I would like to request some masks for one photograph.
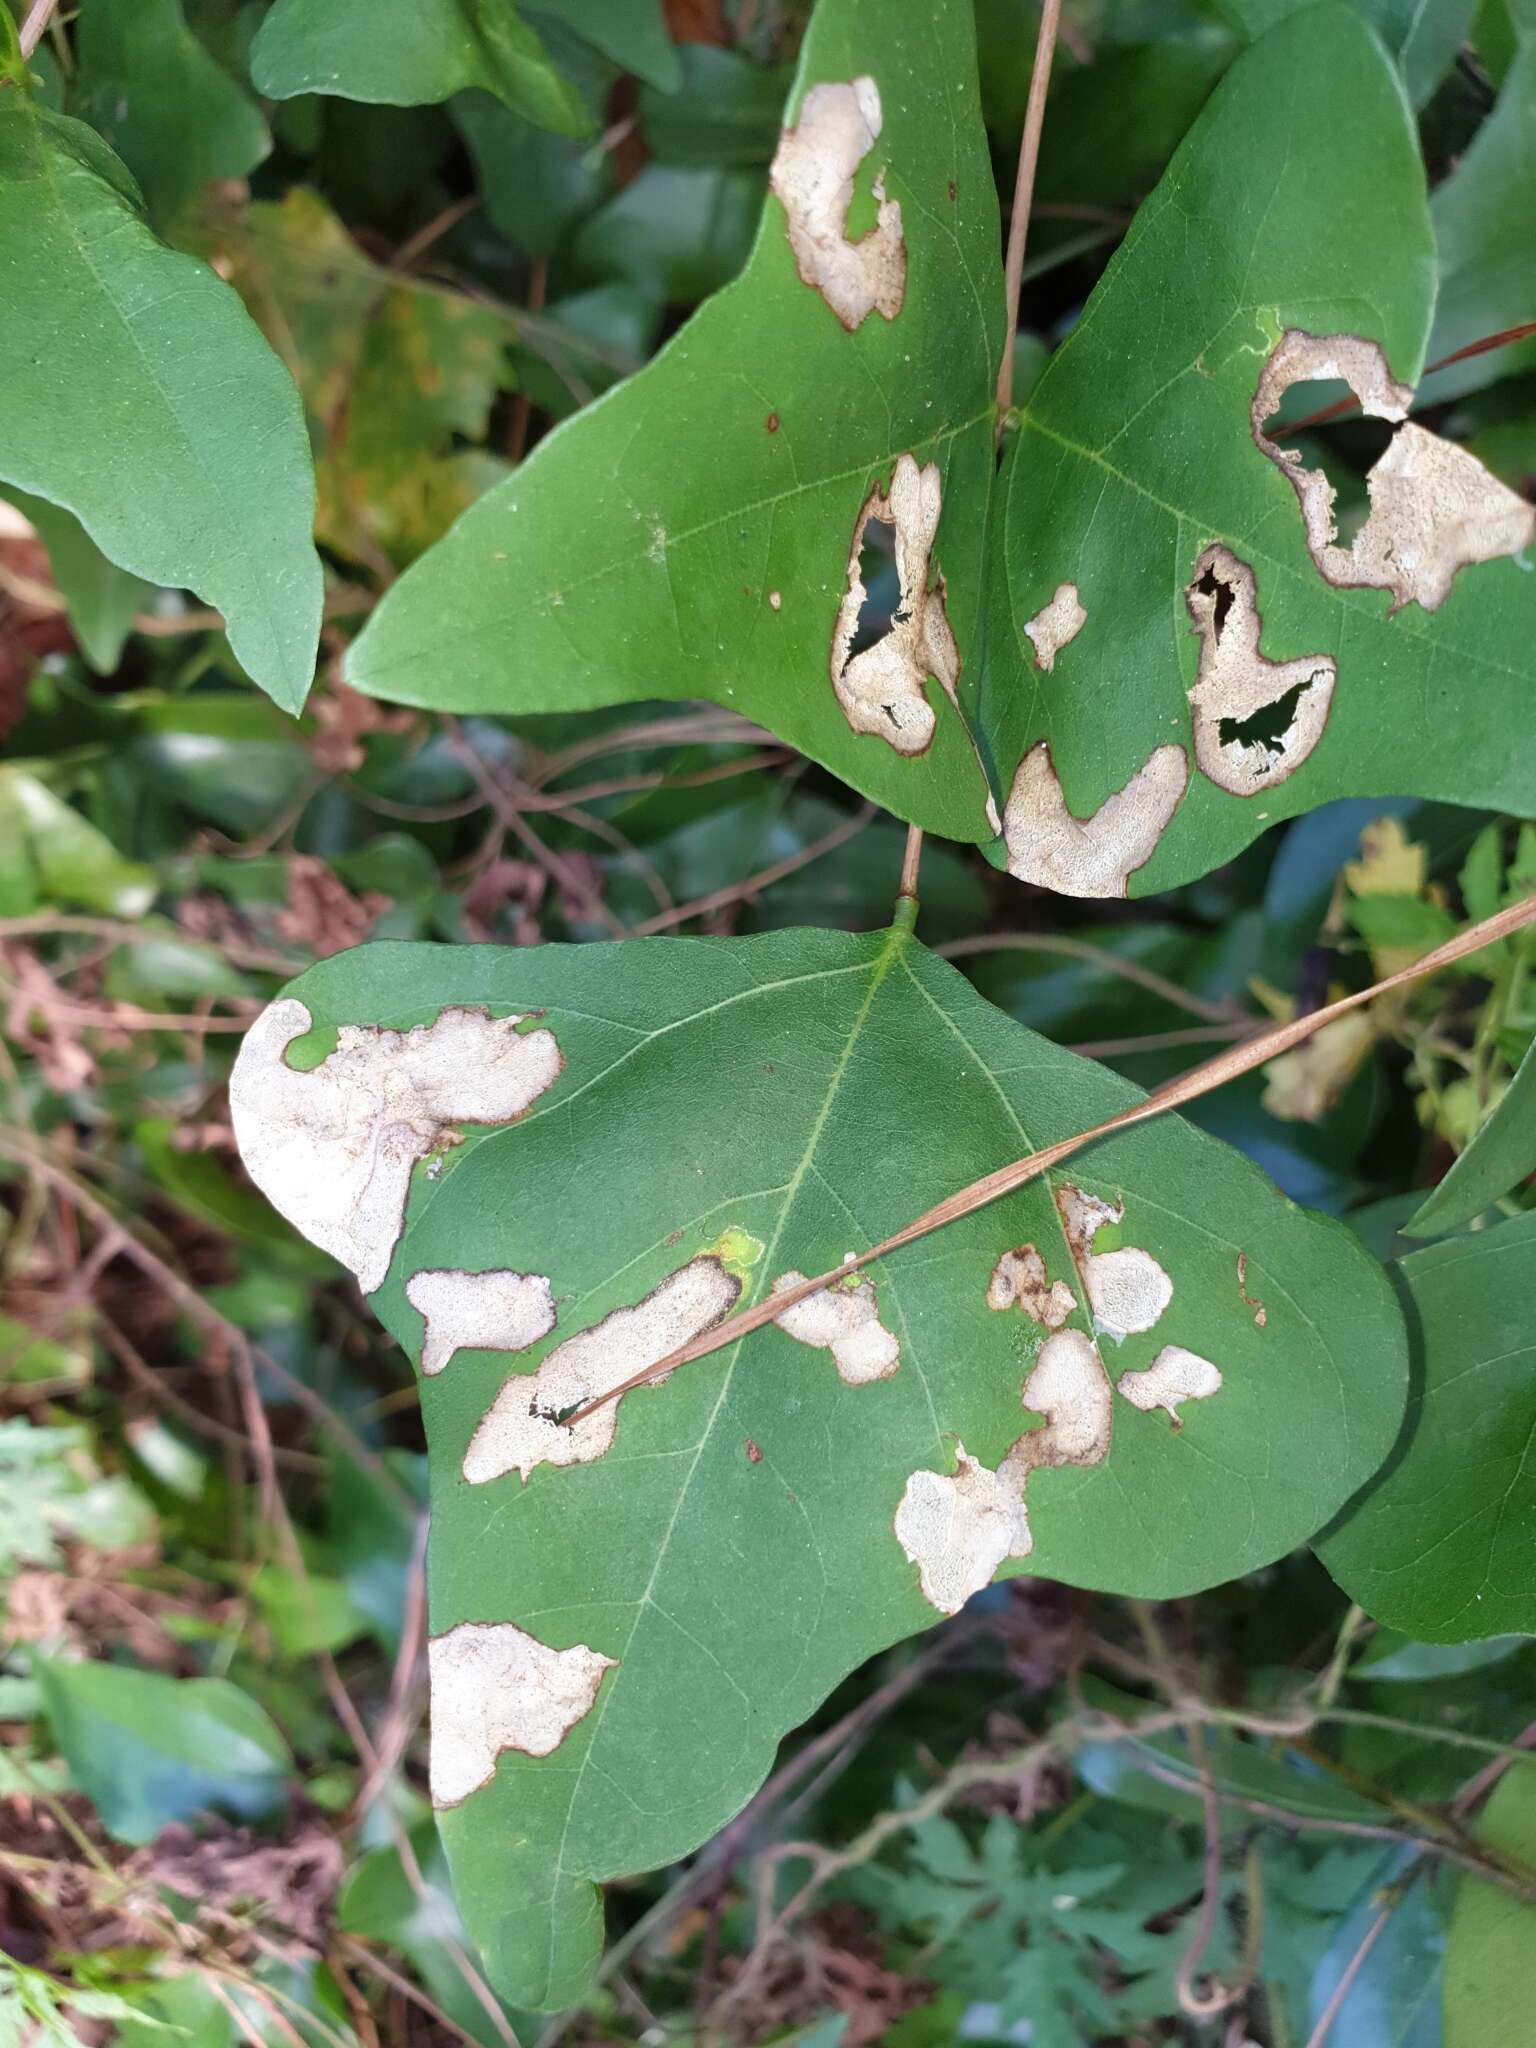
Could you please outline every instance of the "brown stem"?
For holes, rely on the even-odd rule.
[[[915,906],[918,901],[918,885],[923,836],[921,829],[909,824],[907,834],[897,898],[910,900]]]
[[[1513,906],[1473,925],[1408,968],[1294,1021],[1265,1031],[1174,1079],[1125,1111],[984,1176],[951,1195],[875,1246],[815,1277],[777,1291],[576,1409],[564,1422],[570,1427],[641,1385],[736,1342],[782,1315],[784,1311],[868,1264],[986,1206],[1031,1181],[1101,1137],[1183,1106],[1305,1041],[1330,1022],[1388,993],[1463,959],[1536,922],[1535,893]]]
[[[20,28],[18,40],[22,59],[29,59],[34,53],[47,29],[59,0],[34,0]]]
[[[1043,0],[1015,185],[1005,265],[1005,302],[1007,317],[1003,351],[998,373],[997,400],[999,415],[1006,414],[1012,404],[1014,344],[1017,331],[1027,232],[1048,88],[1061,10],[1061,0]]]

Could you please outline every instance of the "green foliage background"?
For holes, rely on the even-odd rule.
[[[710,1843],[645,1876],[621,1826],[586,1820],[616,1881],[595,1985],[554,2018],[503,2004],[466,1925],[522,1909],[500,1850],[462,1911],[425,1792],[425,1440],[417,1385],[347,1277],[254,1193],[235,1155],[224,1088],[239,1032],[291,976],[340,994],[322,1022],[430,1012],[455,994],[436,959],[374,987],[364,939],[492,944],[512,1002],[529,945],[674,933],[765,944],[774,958],[884,956],[904,833],[827,769],[848,737],[784,711],[796,659],[746,709],[647,638],[580,649],[592,686],[522,710],[504,696],[497,590],[466,554],[501,529],[528,455],[574,419],[530,574],[603,539],[575,452],[646,416],[685,488],[722,431],[662,348],[725,286],[691,335],[766,377],[797,361],[823,413],[800,442],[858,470],[930,435],[959,441],[977,495],[952,498],[951,618],[981,620],[999,522],[1019,619],[1096,548],[1136,577],[1161,544],[1138,507],[1179,468],[1268,546],[1291,499],[1257,503],[1203,415],[1142,417],[1238,251],[1264,306],[1373,297],[1401,374],[1536,317],[1536,21],[1526,0],[1333,0],[1306,18],[1285,0],[1068,0],[1045,128],[1016,358],[1023,421],[987,510],[999,300],[960,306],[961,264],[905,328],[872,322],[862,369],[757,222],[809,9],[786,0],[444,0],[368,9],[274,0],[82,0],[0,84],[0,1233],[0,2043],[686,2041],[1149,2043],[1432,2048],[1535,2037],[1536,1815],[1527,1763],[1536,1662],[1531,1285],[1532,942],[1516,938],[1195,1106],[1190,1118],[1334,1224],[1309,1224],[1364,1318],[1390,1285],[1408,1331],[1410,1421],[1371,1487],[1325,1532],[1311,1494],[1380,1455],[1272,1387],[1242,1453],[1277,1474],[1307,1548],[1251,1571],[1236,1515],[1190,1518],[1188,1574],[1128,1575],[1106,1467],[1044,1570],[988,1589],[951,1621],[851,1662],[931,1615],[859,1554],[824,1704],[779,1748],[764,1791]],[[1298,646],[1354,644],[1437,718],[1359,703],[1357,760],[1286,795],[1308,813],[1280,825],[1208,792],[1134,903],[1077,903],[1008,881],[977,851],[975,758],[936,752],[920,920],[923,983],[1008,1059],[1024,1028],[1102,1061],[1075,1114],[1067,1055],[1039,1048],[1068,1128],[1266,1022],[1387,973],[1536,887],[1529,788],[1529,585],[1505,562],[1432,622],[1386,623],[1379,594],[1305,593],[1284,617]],[[1146,755],[1150,723],[1111,738],[1104,702],[1130,676],[1152,721],[1174,582],[1158,572],[1077,652],[1096,665],[1049,729],[1081,813]],[[996,271],[1038,23],[1032,0],[974,0],[984,142],[920,138]],[[1525,336],[1430,373],[1418,415],[1529,497],[1536,474],[1536,342]],[[992,1159],[983,1120],[932,1076],[932,1145],[886,1159],[889,1226]],[[1147,1127],[1136,1170],[1184,1173],[1183,1212],[1212,1231],[1259,1183],[1239,1160]],[[1105,512],[1067,447],[1085,407],[1130,436],[1125,505]],[[1348,419],[1307,439],[1356,518],[1380,439]],[[1184,272],[1167,233],[1224,164],[1232,235]],[[1088,297],[1222,78],[1218,157],[1182,156],[1075,343]],[[436,691],[379,685],[385,661],[453,629],[466,660]],[[1284,60],[1329,90],[1259,133],[1242,95]],[[775,542],[791,592],[848,525],[833,499]],[[592,947],[560,968],[562,1000],[611,985],[625,950]],[[940,57],[972,12],[955,0],[902,27]],[[687,1787],[684,1743],[631,1764],[637,1780]],[[1008,759],[1037,732],[1021,698],[993,704]],[[709,1129],[729,1124],[742,1036],[711,1083]],[[848,779],[910,816],[900,773],[886,763]],[[1246,166],[1283,148],[1296,135],[1297,175],[1277,191]],[[747,1573],[730,1582],[738,1622],[775,1611]],[[656,949],[652,1001],[693,999]],[[640,1224],[664,1195],[640,1174],[625,1197]],[[854,37],[860,9],[827,9],[816,34]],[[865,581],[889,610],[894,568],[869,558]],[[1467,664],[1495,655],[1506,673],[1474,693]],[[946,1363],[961,1401],[979,1348]],[[787,277],[797,332],[770,324]],[[867,1080],[849,1143],[875,1128]]]

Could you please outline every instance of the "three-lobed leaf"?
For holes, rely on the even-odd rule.
[[[246,1042],[231,1091],[240,1143],[259,1185],[303,1228],[353,1263],[388,1329],[418,1358],[431,1461],[434,1778],[460,1897],[499,1988],[518,2004],[560,2004],[580,1994],[599,1951],[599,1881],[683,1856],[752,1794],[780,1741],[856,1664],[979,1590],[999,1565],[1158,1599],[1256,1568],[1309,1537],[1374,1470],[1397,1433],[1405,1391],[1401,1321],[1381,1272],[1342,1227],[1294,1208],[1241,1156],[1175,1120],[1115,1137],[1069,1167],[877,1263],[867,1282],[625,1396],[603,1426],[561,1424],[584,1389],[610,1385],[789,1274],[825,1272],[976,1176],[1137,1099],[1129,1085],[1015,1025],[907,935],[795,932],[757,939],[508,950],[379,945],[335,957],[301,976]],[[997,1468],[1042,1420],[1059,1432],[1070,1410],[1088,1433],[1031,1469]],[[480,1093],[525,1066],[535,1079],[516,1121],[488,1129]],[[1067,1240],[1072,1187],[1106,1205],[1087,1250]],[[376,1125],[378,1085],[389,1089],[388,1137]]]

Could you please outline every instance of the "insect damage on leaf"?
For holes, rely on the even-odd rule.
[[[1189,770],[1185,749],[1172,743],[1158,747],[1122,787],[1113,793],[1085,820],[1070,812],[1046,741],[1041,740],[1024,755],[1015,774],[1003,818],[1008,872],[1017,878],[1070,896],[1104,898],[1125,896],[1129,875],[1148,861],[1185,793]]]
[[[1071,1288],[1061,1281],[1049,1282],[1044,1259],[1033,1243],[1003,1252],[989,1279],[986,1296],[987,1308],[1000,1312],[1016,1306],[1049,1329],[1058,1329],[1074,1312],[1078,1304]]]
[[[743,1282],[716,1257],[705,1254],[677,1270],[639,1303],[614,1310],[600,1322],[565,1340],[547,1355],[535,1373],[509,1376],[476,1429],[463,1459],[464,1479],[478,1486],[517,1470],[525,1483],[536,1466],[586,1464],[604,1456],[614,1442],[619,1403],[611,1403],[569,1427],[558,1419],[648,1368],[722,1319],[738,1298]]]
[[[431,1721],[429,1772],[432,1801],[439,1808],[454,1806],[493,1780],[499,1755],[510,1748],[536,1758],[549,1756],[593,1706],[604,1674],[618,1662],[581,1644],[563,1650],[551,1648],[510,1623],[465,1623],[430,1640],[428,1647]]]
[[[900,1368],[900,1346],[897,1338],[880,1323],[874,1282],[863,1276],[851,1284],[826,1287],[787,1308],[774,1319],[778,1328],[800,1343],[829,1350],[840,1379],[854,1387],[890,1377]],[[807,1276],[790,1270],[778,1278],[775,1293],[801,1285]]]
[[[1008,1558],[1026,1556],[1033,1545],[1022,1495],[1001,1476],[978,1462],[957,1441],[955,1473],[947,1475],[921,1468],[911,1475],[896,1513],[893,1529],[908,1560],[917,1565],[922,1594],[939,1612],[955,1614],[972,1594],[989,1583],[999,1566]]]
[[[1048,673],[1053,670],[1057,654],[1073,640],[1087,622],[1088,614],[1080,602],[1077,586],[1071,583],[1061,583],[1045,606],[1025,623],[1023,630],[1033,646],[1035,667]]]
[[[1195,761],[1202,772],[1227,792],[1246,798],[1287,779],[1313,751],[1327,720],[1337,673],[1333,659],[1320,654],[1283,662],[1272,661],[1259,651],[1261,624],[1252,569],[1221,545],[1211,545],[1199,556],[1185,598],[1200,644],[1198,680],[1191,692]]]
[[[1092,1246],[1099,1229],[1124,1221],[1124,1204],[1109,1203],[1068,1183],[1055,1190],[1055,1200],[1071,1253],[1079,1271],[1097,1330],[1118,1340],[1151,1330],[1173,1298],[1173,1284],[1162,1266],[1147,1251],[1131,1246],[1097,1254]]]
[[[1186,1399],[1204,1399],[1218,1392],[1222,1384],[1222,1374],[1213,1363],[1182,1347],[1171,1345],[1163,1347],[1146,1369],[1124,1373],[1117,1383],[1117,1391],[1134,1406],[1147,1413],[1160,1408],[1168,1413],[1176,1429],[1182,1426],[1177,1407]]]
[[[270,1003],[245,1036],[231,1076],[228,1092],[234,1133],[246,1170],[272,1205],[309,1239],[353,1270],[365,1294],[383,1282],[402,1226],[413,1165],[458,1139],[457,1125],[504,1125],[517,1119],[556,1080],[563,1064],[558,1042],[549,1029],[520,1032],[521,1015],[494,1019],[482,1008],[444,1008],[434,1022],[404,1032],[367,1026],[342,1026],[334,1050],[311,1071],[288,1065],[286,1049],[313,1028],[310,1010],[295,998]]]
[[[888,496],[877,481],[866,499],[854,529],[848,561],[846,593],[839,608],[829,654],[829,673],[841,708],[854,732],[884,738],[899,755],[923,754],[934,738],[935,714],[925,691],[931,674],[954,703],[961,659],[948,623],[942,576],[929,588],[929,568],[942,505],[941,476],[936,462],[919,468],[909,452],[896,460]],[[872,521],[893,527],[900,594],[889,630],[874,644],[854,653],[867,592],[862,579],[861,557],[866,531]]]
[[[895,1516],[894,1531],[909,1561],[917,1564],[922,1594],[941,1612],[953,1613],[987,1583],[1005,1558],[1025,1558],[1034,1548],[1025,1495],[1030,1473],[1044,1467],[1099,1464],[1109,1453],[1111,1433],[1111,1389],[1095,1344],[1080,1331],[1059,1331],[1045,1340],[1022,1390],[1022,1405],[1046,1418],[1043,1427],[1020,1436],[994,1473],[957,1446],[957,1471],[949,1476],[921,1468],[910,1476]]]
[[[1365,414],[1404,422],[1414,393],[1392,378],[1378,344],[1352,334],[1317,337],[1293,328],[1285,333],[1265,364],[1250,412],[1254,441],[1293,486],[1301,507],[1309,549],[1324,578],[1340,587],[1377,587],[1393,592],[1393,611],[1413,601],[1432,612],[1444,602],[1458,569],[1520,552],[1536,538],[1536,509],[1498,480],[1469,451],[1411,422],[1402,425],[1366,478],[1371,514],[1347,549],[1337,545],[1333,487],[1321,471],[1305,468],[1300,452],[1280,446],[1263,431],[1293,383],[1340,378],[1349,385]]]
[[[892,321],[902,309],[906,279],[906,259],[900,203],[886,197],[882,170],[873,183],[878,218],[874,227],[857,242],[848,242],[845,233],[857,169],[874,146],[882,127],[881,98],[874,79],[866,75],[847,83],[821,83],[806,92],[796,125],[783,131],[770,170],[770,187],[784,207],[789,240],[801,281],[818,291],[844,328],[852,333],[873,310]]]
[[[406,1298],[427,1320],[420,1367],[427,1376],[442,1371],[459,1348],[518,1352],[543,1339],[556,1325],[556,1311],[548,1277],[501,1270],[472,1273],[457,1269],[419,1270],[406,1282]]]

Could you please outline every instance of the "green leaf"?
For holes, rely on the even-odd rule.
[[[124,859],[101,832],[36,778],[18,768],[0,764],[0,915],[24,915],[47,904],[76,906],[126,918],[141,916],[153,900],[157,889],[152,871],[140,863]]]
[[[281,1655],[290,1658],[304,1658],[321,1651],[336,1651],[356,1640],[368,1627],[367,1617],[352,1603],[346,1586],[340,1579],[274,1564],[264,1565],[251,1582],[250,1591]]]
[[[243,177],[268,156],[272,140],[253,100],[212,58],[186,24],[180,0],[98,0],[79,17],[78,69],[70,91],[70,111],[91,124],[119,155],[138,183],[153,219],[172,222],[211,180]]]
[[[1015,873],[1087,894],[1158,891],[1218,865],[1275,820],[1338,796],[1406,791],[1495,807],[1536,801],[1530,762],[1506,738],[1523,721],[1523,652],[1536,630],[1536,581],[1509,559],[1462,567],[1446,595],[1438,584],[1392,610],[1386,589],[1329,582],[1312,556],[1293,474],[1260,446],[1251,414],[1272,411],[1290,370],[1325,380],[1354,335],[1366,345],[1351,374],[1366,388],[1385,365],[1410,380],[1420,365],[1435,288],[1418,141],[1381,48],[1347,8],[1331,3],[1291,15],[1228,71],[1028,402],[1009,471],[1003,564],[993,580],[989,744],[997,762],[1028,764],[1014,790],[1010,865]],[[1045,675],[1023,632],[1069,583],[1087,619]],[[1494,484],[1474,463],[1412,427],[1393,444],[1415,462],[1451,461],[1474,498]],[[1478,673],[1484,717],[1468,724],[1451,677]],[[1081,844],[1059,812],[1087,820],[1118,790],[1127,796]],[[1530,511],[1510,496],[1511,544],[1529,539]],[[1326,556],[1331,576],[1388,575]],[[1184,750],[1196,687],[1194,759]]]
[[[148,1843],[163,1826],[217,1807],[243,1819],[260,1819],[280,1805],[292,1761],[280,1734],[262,1709],[236,1686],[222,1679],[174,1679],[155,1672],[96,1662],[75,1663],[37,1657],[33,1664],[55,1739],[77,1785],[94,1801],[103,1825],[118,1841]]]
[[[125,1549],[153,1534],[154,1516],[147,1502],[130,1483],[118,1476],[102,1476],[91,1457],[87,1432],[77,1428],[48,1428],[14,1417],[0,1422],[0,1573],[8,1573],[24,1562],[53,1567],[62,1562],[59,1542],[64,1539],[101,1549]],[[5,1343],[21,1328],[5,1318]]]
[[[1489,2042],[1515,2042],[1536,2036],[1536,1981],[1531,1972],[1532,1943],[1536,1936],[1536,1908],[1507,1891],[1467,1873],[1460,1878],[1447,1939],[1444,1970],[1445,2048],[1484,2048]],[[1499,1781],[1474,1831],[1483,1847],[1529,1868],[1536,1866],[1536,1769],[1517,1761]]]
[[[1347,0],[1356,15],[1370,23],[1399,66],[1405,91],[1416,109],[1428,101],[1468,35],[1476,9],[1476,0]],[[1310,5],[1312,0],[1219,0],[1220,7],[1251,36],[1258,36]]]
[[[1536,1479],[1528,1454],[1536,1419],[1536,1341],[1529,1310],[1536,1273],[1535,1213],[1410,1254],[1396,1268],[1405,1292],[1419,1378],[1396,1456],[1317,1548],[1330,1573],[1374,1618],[1427,1642],[1455,1642],[1536,1630],[1536,1581],[1531,1568]]]
[[[567,137],[553,135],[520,118],[489,93],[474,90],[454,97],[452,117],[472,155],[486,210],[494,226],[531,257],[548,256],[561,244],[572,227],[599,204],[612,184],[611,154]]]
[[[432,1338],[421,1393],[432,1463],[431,1597],[439,1818],[470,1927],[503,1994],[519,2003],[565,2003],[588,1982],[600,1929],[594,1881],[682,1857],[750,1796],[783,1737],[863,1658],[959,1605],[1004,1559],[1073,1583],[1167,1598],[1250,1570],[1307,1538],[1377,1466],[1397,1432],[1405,1391],[1401,1321],[1381,1271],[1342,1227],[1287,1204],[1241,1156],[1174,1120],[1116,1137],[1068,1169],[885,1259],[853,1292],[821,1295],[818,1315],[848,1325],[840,1372],[815,1324],[768,1330],[625,1399],[608,1453],[606,1421],[577,1440],[541,1417],[640,1366],[789,1274],[827,1271],[981,1173],[1138,1099],[1128,1084],[1024,1031],[901,931],[862,937],[798,931],[754,939],[519,949],[378,945],[335,957],[304,974],[246,1038],[230,1090],[237,1134],[252,1177],[298,1226],[353,1264],[385,1325],[414,1356]],[[1023,1393],[1044,1357],[1047,1375],[1080,1376],[1091,1446],[1029,1480],[1029,1544],[998,1466],[1020,1438]],[[530,1657],[564,1703],[554,1722],[496,1733],[464,1655]],[[1073,1188],[1124,1209],[1116,1265],[1064,1235]],[[388,1062],[398,1144],[384,1178],[370,1183],[370,1065]],[[1171,1416],[1141,1405],[1181,1361],[1208,1389]],[[493,1445],[501,1428],[535,1433],[526,1486]],[[1007,1301],[1010,1249],[1041,1314],[1072,1325],[1054,1332]],[[1077,1305],[1091,1285],[1114,1398]],[[495,1271],[507,1319],[497,1320],[470,1276]],[[947,1501],[957,1518],[949,1546],[936,1534]]]
[[[931,745],[904,756],[878,731],[853,731],[828,674],[853,537],[874,488],[932,462],[943,503],[933,563],[922,550],[924,595],[935,566],[946,586],[921,611],[945,615],[960,649],[959,703],[970,706],[978,680],[982,547],[994,446],[992,393],[1003,328],[996,195],[978,108],[970,0],[913,8],[894,0],[822,0],[804,44],[792,111],[805,136],[845,123],[854,196],[849,232],[881,236],[865,250],[893,248],[893,227],[875,227],[874,181],[900,209],[906,287],[893,318],[872,305],[850,333],[817,288],[800,281],[781,200],[770,196],[750,262],[645,369],[551,436],[388,593],[351,652],[351,680],[377,696],[462,710],[565,711],[641,698],[709,697],[758,719],[897,813],[956,839],[987,837],[987,785],[962,716],[938,686],[912,682],[927,653],[906,656],[903,686],[936,708]],[[680,181],[744,176],[653,166],[585,229],[577,254],[584,267],[625,262],[644,188],[672,195],[651,214],[660,235]],[[878,137],[860,115],[852,82],[868,76],[879,89]],[[903,744],[920,741],[922,711],[903,705]],[[922,95],[904,89],[908,75],[932,83]],[[894,306],[888,263],[880,290]],[[673,275],[671,294],[699,281]]]
[[[638,99],[638,120],[652,156],[662,163],[766,168],[775,153],[793,73],[787,66],[759,66],[738,51],[688,43],[679,50],[680,76],[668,90],[642,86]]]
[[[624,279],[638,294],[692,307],[737,277],[749,255],[762,204],[761,172],[652,163],[583,224],[572,244],[572,264],[582,275],[598,279]]]
[[[520,19],[509,0],[277,0],[252,45],[252,76],[259,92],[278,100],[313,91],[367,103],[406,106],[437,103],[466,88],[484,87],[530,121],[569,135],[589,132],[593,124],[577,93],[557,74],[536,34]]]
[[[669,37],[661,0],[590,0],[531,0],[530,13],[554,20],[582,37],[623,69],[665,93],[677,90],[680,82],[680,54]]]
[[[322,597],[321,567],[312,545],[313,483],[298,402],[290,380],[228,287],[204,264],[160,245],[141,220],[137,190],[125,168],[87,126],[48,112],[13,82],[0,88],[0,265],[9,281],[0,344],[0,379],[8,395],[0,437],[0,478],[74,512],[98,548],[121,567],[156,584],[190,588],[225,615],[232,649],[249,674],[285,708],[298,710],[312,680]],[[0,79],[6,71],[10,16],[0,9]]]
[[[1522,41],[1494,109],[1450,175],[1437,188],[1431,203],[1441,274],[1429,355],[1435,362],[1468,344],[1536,318],[1536,37]],[[1497,379],[1536,366],[1536,337],[1462,361],[1427,379],[1422,397],[1431,404],[1481,388]]]
[[[1389,1630],[1380,1630],[1372,1639],[1369,1650],[1352,1669],[1352,1677],[1364,1682],[1420,1682],[1455,1676],[1502,1661],[1525,1647],[1531,1638],[1514,1635],[1464,1643],[1423,1643]]]
[[[1433,1236],[1457,1230],[1469,1224],[1536,1169],[1536,1048],[1534,1044],[1526,1053],[1506,1091],[1439,1184],[1401,1228],[1411,1237]]]
[[[102,675],[115,672],[136,612],[153,597],[153,586],[117,567],[98,547],[72,512],[11,486],[3,494],[31,524],[48,552],[52,573],[66,604],[68,617],[81,651],[90,667]]]

